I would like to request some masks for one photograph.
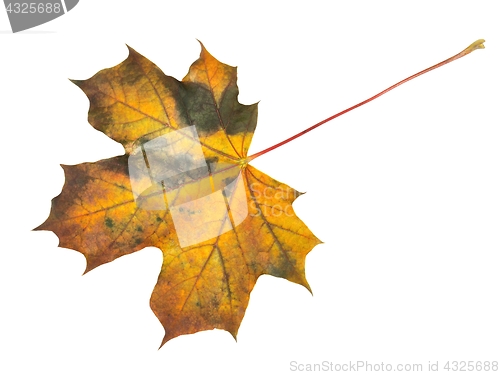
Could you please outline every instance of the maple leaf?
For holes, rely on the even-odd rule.
[[[305,257],[320,241],[295,214],[292,204],[300,193],[249,165],[250,161],[295,139],[331,120],[369,102],[408,81],[484,47],[481,38],[458,54],[409,77],[370,98],[336,114],[283,141],[251,156],[247,154],[257,119],[257,104],[243,105],[237,101],[236,69],[218,61],[202,46],[201,56],[193,64],[182,82],[164,74],[157,66],[131,48],[127,59],[116,66],[99,72],[88,80],[72,81],[83,90],[90,100],[89,121],[92,126],[124,146],[125,154],[101,161],[70,166],[64,164],[65,182],[61,194],[53,199],[49,218],[35,230],[51,230],[60,238],[59,246],[77,250],[85,256],[87,263],[86,272],[124,255],[152,246],[159,248],[163,254],[163,264],[150,301],[151,307],[166,331],[162,344],[176,336],[216,328],[227,330],[235,339],[247,306],[250,294],[259,276],[266,274],[284,278],[310,289],[305,276]]]
[[[247,164],[247,153],[257,122],[257,104],[243,106],[237,100],[236,68],[219,62],[202,46],[200,58],[193,64],[182,82],[164,74],[157,66],[129,47],[129,57],[117,66],[99,72],[87,81],[72,81],[83,90],[90,99],[89,123],[125,147],[125,155],[95,162],[70,166],[64,164],[65,182],[61,194],[53,199],[49,218],[36,230],[51,230],[60,238],[59,246],[80,251],[87,260],[86,272],[122,256],[149,246],[158,247],[163,253],[163,264],[150,301],[151,307],[165,329],[163,343],[179,335],[216,328],[227,330],[235,337],[248,304],[250,294],[259,276],[265,274],[284,278],[310,289],[305,277],[305,257],[319,241],[293,211],[292,203],[300,193]]]

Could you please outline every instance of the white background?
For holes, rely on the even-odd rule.
[[[127,1],[82,0],[68,15],[23,33],[11,34],[6,13],[0,11],[0,120],[2,144],[0,286],[0,374],[288,374],[291,360],[304,363],[366,361],[375,364],[421,363],[453,361],[500,361],[500,177],[500,123],[499,104],[500,28],[496,1],[319,1],[315,2]],[[200,52],[197,37],[219,61],[238,66],[239,100],[246,105],[260,100],[258,125],[250,153],[258,152],[426,67],[452,56],[480,37],[486,39],[486,48],[426,75],[252,162],[257,168],[307,194],[293,204],[299,216],[323,242],[307,256],[306,271],[314,296],[298,285],[269,276],[259,278],[235,343],[229,332],[214,330],[175,338],[158,350],[164,330],[149,307],[149,298],[161,266],[161,252],[151,247],[100,267],[82,277],[84,257],[76,251],[60,248],[53,232],[30,232],[48,217],[51,200],[63,186],[63,172],[59,165],[94,161],[123,153],[122,147],[87,124],[88,98],[67,79],[84,79],[127,58],[126,43],[158,65],[167,74],[181,79]]]

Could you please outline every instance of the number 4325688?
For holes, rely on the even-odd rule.
[[[449,361],[445,363],[444,369],[448,371],[498,371],[498,361]]]
[[[7,3],[6,9],[8,13],[24,14],[33,13],[59,13],[62,11],[60,3]]]

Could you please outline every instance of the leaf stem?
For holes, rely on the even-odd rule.
[[[336,118],[377,98],[399,86],[417,77],[437,68],[449,63],[462,57],[477,49],[485,48],[483,44],[486,41],[483,39],[479,39],[459,53],[443,61],[404,79],[375,95],[359,103],[336,114],[323,120],[299,133],[285,140],[248,157],[245,160],[246,163],[283,145],[290,142],[295,139],[328,122]]]

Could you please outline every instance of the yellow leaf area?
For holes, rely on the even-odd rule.
[[[260,275],[267,274],[284,278],[309,288],[305,275],[305,257],[320,242],[294,212],[292,203],[301,194],[247,164],[247,153],[257,122],[257,104],[243,105],[237,102],[236,68],[220,63],[203,46],[200,58],[194,62],[183,81],[167,76],[155,65],[131,48],[127,59],[116,66],[99,72],[88,80],[74,81],[90,99],[89,124],[124,146],[126,154],[97,162],[63,167],[66,179],[61,194],[53,199],[49,218],[36,230],[51,230],[60,238],[59,246],[80,251],[87,260],[86,272],[126,254],[151,246],[159,248],[163,254],[163,264],[150,301],[151,307],[166,331],[162,344],[179,335],[217,328],[230,332],[235,338],[249,301],[250,293]]]

